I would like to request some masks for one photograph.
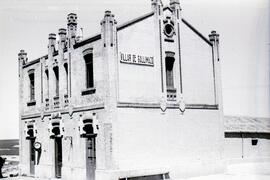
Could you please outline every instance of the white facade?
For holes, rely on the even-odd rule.
[[[67,32],[63,29],[59,30],[59,42],[56,42],[55,34],[49,34],[48,54],[36,60],[28,62],[25,51],[19,52],[20,76],[20,147],[21,174],[30,175],[38,177],[60,177],[65,180],[72,179],[80,179],[113,180],[145,176],[149,179],[165,179],[222,172],[224,168],[223,163],[224,139],[222,102],[218,48],[219,44],[219,36],[214,30],[209,36],[209,40],[200,33],[181,16],[181,8],[178,0],[171,0],[169,7],[163,7],[161,0],[152,0],[152,11],[134,20],[118,26],[114,16],[110,11],[106,11],[101,23],[101,33],[84,40],[76,39],[77,18],[76,14],[68,14],[68,28]],[[35,150],[30,147],[30,142],[37,146]],[[31,149],[33,153],[32,164],[30,155]],[[34,73],[34,83],[32,77]]]

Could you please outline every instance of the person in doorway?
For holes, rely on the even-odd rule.
[[[2,168],[5,162],[6,158],[2,158],[0,155],[0,178],[4,178],[2,174]]]

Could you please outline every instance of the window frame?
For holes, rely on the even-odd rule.
[[[58,66],[54,66],[53,69],[54,75],[55,79],[54,77],[55,83],[54,81],[55,85],[55,97],[59,97],[59,92],[60,94],[59,90],[60,91],[59,87],[60,89],[59,84],[59,67]]]
[[[29,88],[30,98],[30,102],[35,101],[35,73],[34,69],[30,69],[28,72],[29,82]]]
[[[66,83],[65,81],[66,85],[65,83],[66,87],[65,86],[66,89],[66,96],[68,93],[69,88],[68,81],[68,76],[69,72],[68,71],[68,64],[66,61],[63,65],[63,66],[65,70],[65,79]]]
[[[94,76],[94,59],[93,48],[89,48],[82,51],[84,61],[85,71],[85,85],[84,85],[86,89],[84,90],[82,90],[81,95],[87,95],[92,94],[96,92]]]
[[[168,57],[168,55],[165,59],[165,63],[166,77],[166,85],[167,89],[172,89],[176,88],[174,86],[174,70],[173,72],[174,67],[174,63],[175,61],[174,57]],[[169,65],[169,63],[173,63],[171,64]],[[169,66],[173,66],[171,67],[167,67]]]
[[[89,54],[84,55],[85,65],[85,85],[87,89],[94,88],[94,74],[93,59],[93,53],[89,53]]]
[[[44,99],[49,99],[49,70],[46,68],[44,72],[46,77],[46,98]]]

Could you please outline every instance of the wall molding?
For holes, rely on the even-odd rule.
[[[93,110],[104,109],[104,103],[97,103],[99,104],[95,104],[88,106],[74,107],[73,109],[73,113],[87,111]],[[24,120],[37,118],[41,118],[41,113],[39,112],[37,113],[29,114],[25,114],[21,115],[21,120]],[[60,109],[56,110],[46,111],[44,113],[44,117],[47,116],[51,116],[51,114],[58,112],[62,114],[69,114],[69,109],[62,109],[58,110]]]
[[[118,102],[117,105],[118,108],[152,108],[150,109],[160,108],[160,103],[141,103],[123,102]],[[186,109],[194,109],[211,110],[218,110],[218,105],[212,104],[214,105],[208,104],[186,104]],[[172,103],[167,103],[167,108],[170,109],[177,109],[179,108],[179,104],[175,103],[171,104]]]

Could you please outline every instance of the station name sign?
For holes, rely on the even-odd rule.
[[[135,64],[139,65],[154,66],[154,57],[152,56],[146,56],[133,54],[129,54],[120,52],[120,62],[122,63]]]

